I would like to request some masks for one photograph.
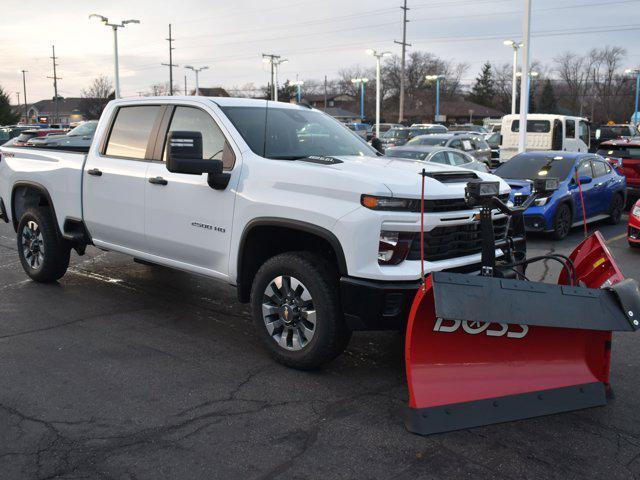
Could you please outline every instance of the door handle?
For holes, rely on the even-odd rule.
[[[88,174],[94,176],[100,176],[102,175],[102,171],[97,168],[94,168],[87,171]]]
[[[163,178],[158,176],[159,177],[153,177],[148,179],[149,183],[159,185],[163,185],[163,186],[168,184],[168,181]]]

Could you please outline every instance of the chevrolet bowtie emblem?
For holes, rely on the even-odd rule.
[[[480,219],[480,213],[475,213],[473,216],[473,218],[475,221],[479,221]]]

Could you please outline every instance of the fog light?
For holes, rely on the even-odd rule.
[[[407,232],[381,231],[379,240],[378,263],[381,265],[396,265],[405,260],[408,254],[414,235],[413,233]]]

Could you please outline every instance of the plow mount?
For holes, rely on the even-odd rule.
[[[491,212],[496,206],[515,217],[527,207],[511,210],[494,198],[485,202],[480,215],[483,231],[490,239],[483,250],[482,275],[436,272],[427,275],[413,302],[406,333],[405,356],[410,402],[405,421],[408,431],[425,435],[605,405],[610,390],[609,382],[611,331],[637,331],[640,319],[640,292],[634,280],[624,278],[598,232],[584,240],[569,257],[552,257],[564,264],[557,285],[530,281],[525,277],[526,266],[539,258],[524,260],[524,253],[511,242],[504,248],[504,258],[496,263],[491,218]]]

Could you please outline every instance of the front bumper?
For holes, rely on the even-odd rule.
[[[528,215],[524,214],[525,227],[526,231],[537,232],[541,232],[548,231],[547,222],[543,215]]]

